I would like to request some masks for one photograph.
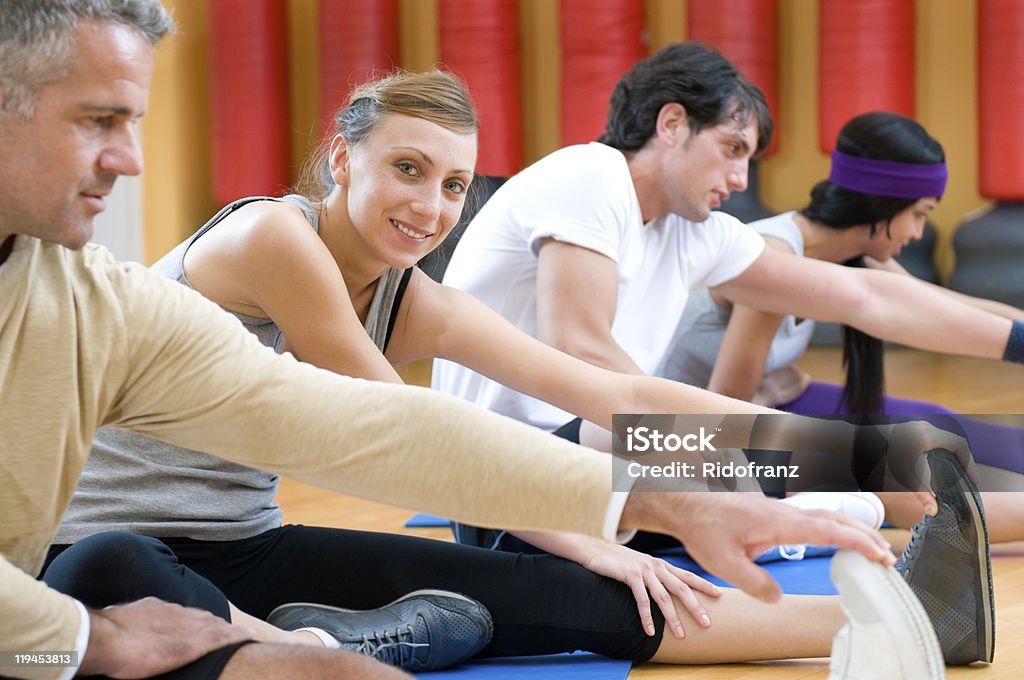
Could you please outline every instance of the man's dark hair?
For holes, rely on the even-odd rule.
[[[748,81],[730,61],[711,45],[690,41],[670,44],[645,60],[638,62],[618,82],[611,97],[606,130],[598,141],[623,151],[634,151],[642,148],[655,133],[657,117],[662,107],[669,103],[679,103],[685,108],[689,127],[693,134],[730,120],[741,122],[756,121],[759,134],[755,155],[767,148],[771,140],[773,125],[764,96],[760,89]]]

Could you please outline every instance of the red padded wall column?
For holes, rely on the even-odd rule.
[[[562,50],[562,94],[561,133],[563,145],[595,141],[605,129],[609,98],[617,81],[637,61],[647,57],[647,47],[644,41],[645,27],[645,0],[560,0],[560,26]]]
[[[840,128],[852,117],[869,111],[888,111],[914,117],[914,0],[820,0],[819,47],[820,60],[819,85],[820,147],[830,153]]]
[[[978,0],[978,51],[979,177],[981,195],[996,201],[990,210],[968,216],[958,227],[953,242],[956,255],[956,268],[948,284],[952,289],[974,296],[993,299],[1024,308],[1024,219],[1024,131],[1020,128],[1024,110],[1024,0]]]
[[[286,76],[286,16],[283,0],[217,0],[211,3],[211,53],[213,193],[216,200],[222,204],[247,195],[279,193],[289,182],[287,81]]]
[[[522,168],[522,124],[518,10],[516,0],[441,0],[439,7],[441,61],[468,84],[480,120],[479,147],[477,171],[485,175],[509,176]]]
[[[330,122],[352,88],[374,76],[375,72],[387,72],[399,65],[398,0],[320,0],[318,9],[320,70],[321,120],[326,126],[325,131],[331,131]]]
[[[1024,201],[1024,129],[1021,124],[1024,119],[1024,0],[980,0],[978,5],[979,133],[980,158],[979,165],[981,194],[987,198],[1014,201]]]
[[[689,0],[687,5],[689,38],[713,44],[740,69],[744,76],[763,91],[774,120],[778,112],[778,0]],[[770,151],[776,149],[778,134],[774,135]]]

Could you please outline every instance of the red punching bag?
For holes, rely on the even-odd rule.
[[[778,0],[689,0],[687,5],[689,38],[712,44],[737,66],[747,79],[760,88],[764,94],[774,120],[778,111]],[[776,126],[770,151],[775,151],[778,137]]]
[[[343,104],[353,87],[397,67],[399,60],[398,0],[319,0],[318,15],[320,71],[320,111],[325,133],[333,133],[333,117]]]
[[[562,100],[561,129],[563,146],[596,140],[605,130],[609,99],[616,83],[635,63],[647,56],[645,4],[644,0],[560,0],[560,26],[562,49]]]
[[[956,268],[949,282],[951,288],[969,295],[1001,301],[1017,307],[1024,307],[1024,216],[1024,133],[1021,129],[1024,109],[1024,0],[978,0],[978,85],[979,163],[980,194],[996,201],[992,208],[968,216],[957,228],[953,242],[956,258]]]
[[[516,0],[441,0],[439,9],[441,61],[466,82],[477,110],[480,122],[477,172],[487,175],[510,176],[522,168],[522,137],[520,63],[518,12]]]
[[[211,3],[211,74],[213,193],[217,202],[224,203],[249,195],[276,195],[289,184],[288,115],[286,69],[286,16],[283,0],[217,0]]]
[[[819,87],[820,147],[827,153],[832,152],[839,129],[853,116],[872,111],[887,111],[914,117],[914,0],[820,0],[819,50],[820,58]]]
[[[979,0],[978,9],[979,151],[980,193],[987,198],[1010,201],[1024,201],[1024,130],[1021,125],[1024,120],[1024,0]]]

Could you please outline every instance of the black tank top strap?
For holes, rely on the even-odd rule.
[[[384,345],[385,351],[391,338],[392,333],[397,317],[398,312],[414,268],[409,268],[404,271],[401,279],[397,287],[388,322]]]

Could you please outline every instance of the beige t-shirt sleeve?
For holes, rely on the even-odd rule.
[[[151,436],[324,487],[485,526],[572,531],[598,536],[606,535],[612,487],[611,458],[426,388],[385,384],[339,376],[266,349],[233,318],[196,293],[139,268],[120,266],[111,277],[125,315],[127,376],[104,423],[128,427]]]
[[[0,639],[4,650],[15,651],[33,651],[66,652],[76,649],[76,637],[81,625],[81,611],[78,604],[70,597],[51,589],[43,583],[33,578],[0,556],[0,611],[4,612],[0,619]],[[22,666],[7,666],[0,669],[4,676],[51,680],[59,677],[66,669],[58,667],[50,668]]]

